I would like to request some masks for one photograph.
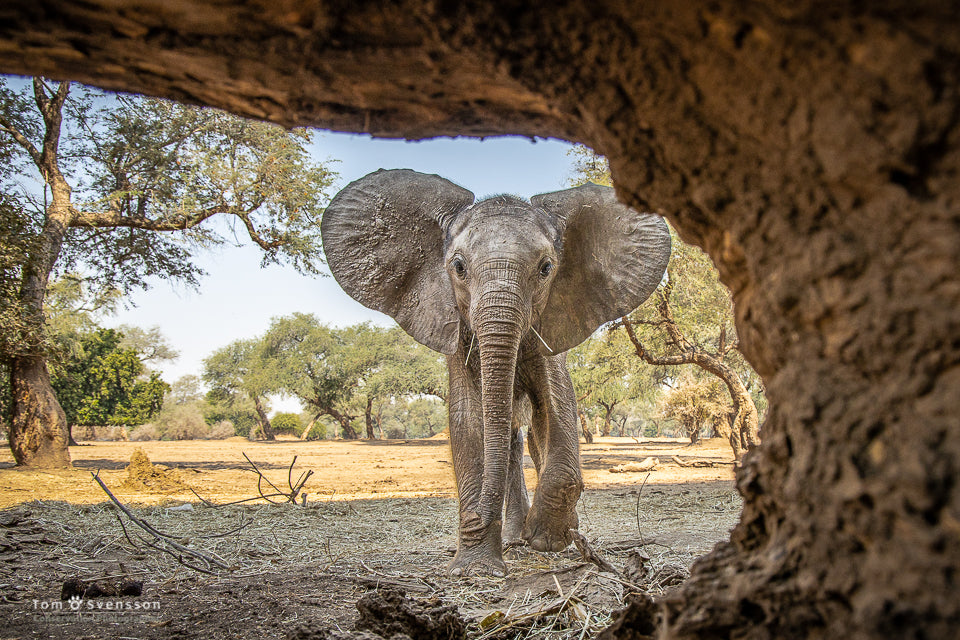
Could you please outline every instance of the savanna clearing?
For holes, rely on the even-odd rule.
[[[734,488],[732,452],[726,440],[714,439],[693,447],[678,439],[601,438],[581,448],[586,489],[578,506],[580,529],[600,562],[592,561],[573,546],[560,553],[541,553],[517,546],[504,553],[510,572],[507,578],[447,579],[444,569],[455,549],[456,500],[448,440],[278,442],[261,444],[234,437],[225,441],[141,442],[98,442],[70,448],[75,468],[56,472],[15,469],[9,452],[0,453],[0,617],[6,621],[0,638],[163,638],[330,637],[320,629],[352,630],[358,618],[357,601],[376,587],[398,587],[427,608],[455,604],[470,638],[589,637],[603,629],[631,591],[660,594],[684,580],[693,561],[727,536],[739,516],[742,503]],[[99,470],[99,477],[132,512],[184,546],[219,560],[227,569],[207,566],[215,575],[196,572],[142,541],[148,534],[120,514],[91,476]],[[265,504],[262,500],[217,508],[206,506],[192,491],[217,504],[258,496],[257,477],[244,458],[244,452],[278,488],[287,489],[290,463],[297,455],[292,480],[308,469],[314,472],[305,482],[306,503]],[[125,578],[143,582],[141,596],[85,598],[79,614],[66,603],[58,610],[63,583],[72,577],[107,585]],[[162,473],[132,485],[125,467],[139,446]],[[652,471],[612,473],[611,468],[650,458],[660,461]],[[106,602],[160,603],[148,611],[107,611]],[[365,618],[388,619],[389,602],[381,600]],[[524,462],[531,496],[537,480],[529,456]]]

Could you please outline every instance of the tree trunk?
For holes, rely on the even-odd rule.
[[[603,406],[605,410],[603,421],[603,425],[601,433],[602,436],[610,436],[612,427],[611,422],[611,415],[616,403],[610,403],[610,404],[600,401],[601,406]]]
[[[383,440],[385,437],[383,427],[383,404],[381,403],[376,415],[376,423],[378,434],[379,439]]]
[[[373,418],[372,405],[373,399],[368,396],[365,409],[365,417],[366,439],[375,441],[376,437],[373,430]]]
[[[758,414],[754,401],[736,371],[728,365],[714,358],[702,354],[700,366],[721,379],[727,387],[733,404],[733,417],[728,438],[737,461],[741,461],[743,455],[749,448],[759,444],[759,425]]]
[[[307,441],[309,434],[315,425],[321,414],[317,414],[317,415],[313,417],[303,432],[301,433],[300,438],[301,441]]]
[[[65,414],[51,386],[44,348],[44,302],[49,278],[60,252],[70,219],[70,189],[54,165],[47,168],[47,179],[51,186],[51,202],[47,209],[43,229],[38,242],[23,268],[20,300],[30,325],[27,353],[12,358],[10,374],[13,397],[9,438],[11,448],[18,466],[53,467],[71,466],[68,448],[70,437]],[[55,163],[55,147],[46,163]]]
[[[351,423],[353,416],[339,412],[339,411],[333,408],[328,408],[325,412],[336,420],[340,426],[341,432],[341,437],[345,440],[355,440],[359,439],[359,435],[353,427]]]
[[[42,468],[53,467],[68,467],[71,463],[68,447],[68,432],[66,416],[55,396],[51,387],[45,359],[40,356],[24,356],[11,359],[11,384],[13,400],[13,418],[10,426],[9,441],[17,465]]]
[[[578,404],[577,410],[581,426],[582,433],[586,443],[593,443],[594,437],[590,429],[587,417],[582,408]]]
[[[271,441],[276,440],[275,435],[266,412],[262,404],[262,399],[258,396],[252,396],[255,406],[257,417],[257,429],[251,432],[251,440],[257,431],[261,432],[266,440]]]

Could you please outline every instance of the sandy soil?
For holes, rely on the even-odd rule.
[[[357,618],[356,600],[377,585],[401,586],[414,598],[437,597],[458,607],[471,638],[591,637],[603,628],[631,590],[660,593],[681,581],[694,560],[727,536],[742,507],[733,485],[732,455],[723,441],[709,441],[696,447],[668,439],[638,443],[632,439],[605,438],[581,449],[586,489],[579,505],[580,529],[595,551],[613,565],[613,574],[587,562],[575,548],[549,555],[522,548],[507,549],[508,578],[449,579],[444,570],[455,548],[456,503],[448,442],[440,440],[372,442],[251,443],[242,439],[214,442],[95,443],[71,448],[75,469],[51,472],[16,470],[7,451],[0,454],[0,618],[7,621],[0,638],[210,638],[287,637],[305,624],[351,629]],[[286,487],[290,461],[298,456],[292,479],[309,468],[315,472],[306,482],[307,505],[249,503],[219,508],[205,507],[189,489],[217,503],[257,496],[257,478],[242,456],[244,451],[277,486]],[[91,477],[98,469],[104,482],[133,513],[186,547],[222,562],[226,569],[195,561],[217,575],[196,572],[150,545],[163,546],[117,512]],[[110,582],[125,577],[144,581],[140,598],[84,598],[79,612],[59,604],[63,582],[70,577]],[[125,485],[127,461],[138,446],[165,472],[166,481],[136,488]],[[609,468],[655,456],[662,463],[650,473],[610,473]],[[103,611],[104,602],[157,603],[157,610]],[[535,487],[535,471],[527,464],[528,486]]]
[[[290,464],[297,455],[294,478],[303,470],[314,470],[304,489],[310,499],[359,499],[385,497],[456,496],[449,441],[440,439],[377,441],[316,441],[280,440],[271,443],[253,442],[237,437],[223,441],[109,442],[84,443],[70,449],[75,468],[61,471],[23,471],[13,467],[13,458],[8,449],[0,450],[0,509],[31,500],[64,500],[75,503],[101,502],[106,498],[90,474],[98,471],[110,488],[118,487],[126,476],[124,470],[134,450],[141,447],[154,464],[180,470],[184,484],[208,499],[220,502],[257,495],[256,477],[243,457],[244,452],[273,480],[285,482]],[[581,460],[585,484],[590,490],[633,485],[647,477],[647,473],[610,473],[609,468],[655,456],[661,463],[647,478],[647,485],[698,482],[733,481],[732,455],[728,444],[716,438],[692,448],[686,441],[667,438],[641,441],[612,437],[581,445]],[[119,490],[114,491],[119,498],[141,504],[155,504],[170,500],[197,500],[188,489],[157,492]],[[671,460],[674,455],[684,461],[710,461],[717,466],[702,468],[683,468]],[[528,456],[525,460],[527,482],[531,492],[536,484],[536,473]]]

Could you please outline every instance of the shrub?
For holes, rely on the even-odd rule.
[[[298,436],[301,434],[305,427],[299,415],[291,413],[279,413],[271,419],[271,425],[274,431],[279,434],[286,434]]]
[[[160,432],[156,425],[148,423],[135,427],[130,433],[128,438],[132,441],[148,441],[160,439]]]
[[[207,437],[210,430],[204,419],[199,407],[193,404],[166,406],[152,422],[157,427],[162,440],[180,440],[199,439]]]
[[[236,435],[234,424],[228,420],[222,420],[211,427],[207,437],[209,439],[219,440],[228,438]]]
[[[318,419],[314,424],[307,436],[306,440],[322,440],[327,438],[327,429],[325,424]]]

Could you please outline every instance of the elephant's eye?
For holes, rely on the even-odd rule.
[[[466,266],[463,260],[459,257],[455,257],[451,263],[454,270],[456,274],[459,278],[464,278],[466,274]]]
[[[541,266],[540,270],[540,274],[542,278],[548,278],[553,271],[554,266],[552,262],[548,260],[544,262]]]

